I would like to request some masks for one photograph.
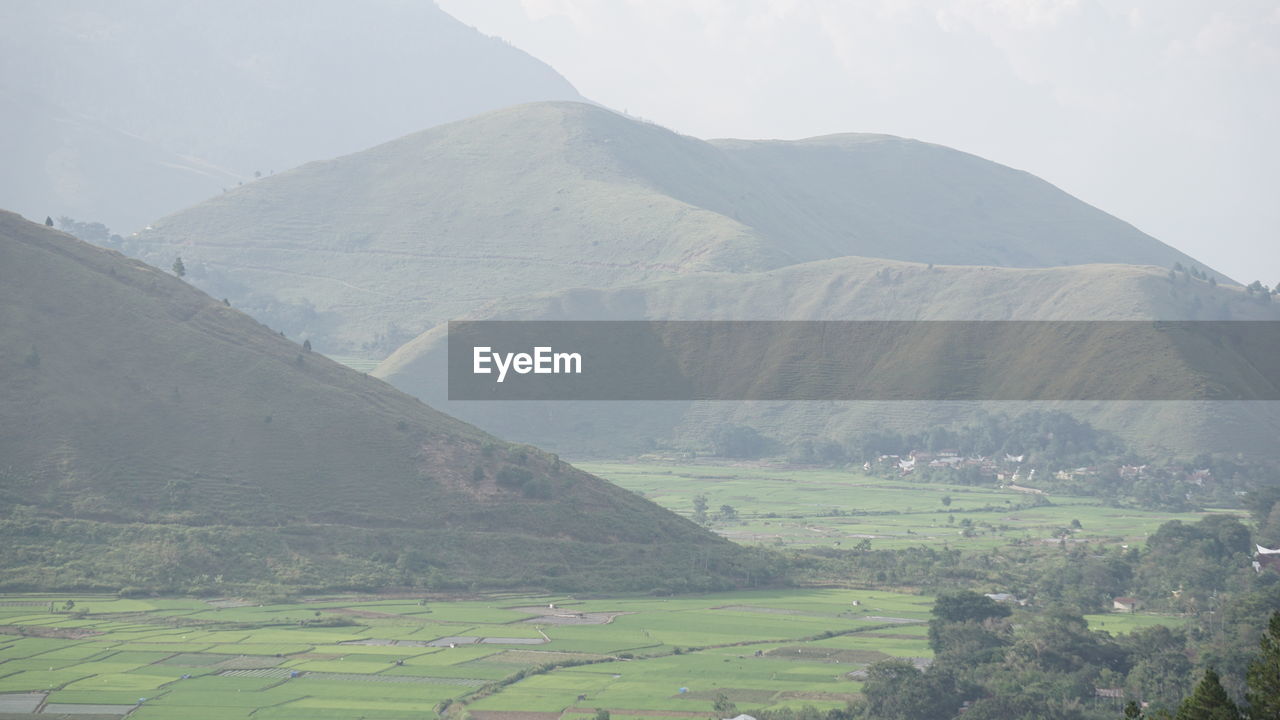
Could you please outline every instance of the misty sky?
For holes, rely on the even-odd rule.
[[[1242,281],[1280,281],[1280,0],[484,0],[437,0],[445,11],[488,34],[500,36],[557,68],[587,97],[687,134],[703,137],[795,138],[844,131],[886,132],[949,145],[1034,173]]]

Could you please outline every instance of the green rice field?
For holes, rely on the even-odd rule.
[[[504,712],[592,713],[597,706],[641,716],[649,712],[707,715],[718,692],[724,692],[745,708],[792,704],[843,705],[861,687],[850,675],[870,662],[892,656],[928,659],[924,628],[931,601],[926,597],[853,590],[783,590],[668,598],[638,597],[580,600],[563,597],[490,596],[479,599],[370,598],[338,597],[281,605],[247,605],[235,600],[130,600],[111,597],[0,596],[0,712],[37,701],[44,714],[72,711],[135,718],[430,718],[444,699],[473,697],[469,707],[478,720]],[[497,689],[491,684],[531,668],[565,666]]]
[[[905,657],[923,666],[931,660],[925,633],[932,597],[859,589],[795,588],[672,597],[630,596],[580,598],[518,595],[377,597],[345,595],[263,605],[241,599],[123,599],[112,596],[0,596],[0,719],[27,717],[310,720],[435,718],[447,702],[462,701],[475,720],[584,720],[603,707],[616,718],[707,718],[721,692],[743,711],[785,707],[839,708],[860,693],[860,672],[876,660]],[[782,470],[767,467],[598,463],[583,467],[683,514],[692,514],[693,496],[706,495],[710,512],[731,504],[740,517],[712,522],[711,528],[741,543],[802,547],[867,541],[880,548],[941,544],[978,549],[1013,542],[1091,541],[1139,544],[1165,520],[1198,516],[1108,508],[1088,498],[1049,496],[1050,505],[1033,506],[1024,491],[892,481],[838,470]],[[1119,634],[1180,619],[1144,613],[1088,616],[1091,626]]]
[[[496,595],[466,598],[341,596],[262,606],[237,599],[118,599],[112,596],[0,596],[0,717],[154,718],[399,719],[437,717],[442,701],[463,700],[476,720],[544,720],[591,715],[600,707],[619,717],[707,717],[721,692],[745,711],[786,706],[839,707],[860,692],[859,672],[874,661],[894,657],[929,663],[926,629],[931,597],[854,589],[782,589],[673,597],[636,596],[582,599],[556,596]],[[1117,633],[1171,619],[1139,614],[1094,616],[1091,621]]]
[[[711,529],[741,544],[784,547],[849,546],[867,539],[875,550],[944,543],[962,549],[981,549],[1017,542],[1056,543],[1062,540],[1140,544],[1164,522],[1176,519],[1192,522],[1204,513],[1158,512],[1105,506],[1096,498],[1044,495],[1050,504],[1033,507],[1033,494],[1012,489],[914,482],[909,479],[887,479],[838,469],[785,469],[754,465],[693,465],[583,462],[577,465],[678,513],[692,516],[694,496],[704,495],[712,515],[723,505],[733,506],[739,518],[730,522],[712,519]]]

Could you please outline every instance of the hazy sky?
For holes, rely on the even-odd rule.
[[[588,98],[697,137],[794,138],[845,131],[885,132],[940,143],[1032,172],[1236,278],[1280,283],[1280,0],[482,0],[437,0],[443,9],[488,34],[500,36],[554,66]]]

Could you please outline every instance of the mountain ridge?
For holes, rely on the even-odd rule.
[[[371,149],[268,178],[155,222],[152,228],[126,240],[125,251],[161,265],[182,253],[195,283],[282,328],[340,353],[379,357],[438,322],[460,316],[492,300],[569,287],[615,287],[698,273],[761,271],[834,257],[863,256],[943,264],[967,252],[964,264],[1046,265],[1121,262],[1159,265],[1194,264],[1194,260],[1031,176],[958,151],[886,136],[838,136],[839,153],[830,138],[804,141],[702,141],[586,104],[559,102],[517,106],[415,133]]]

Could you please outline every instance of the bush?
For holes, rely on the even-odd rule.
[[[527,469],[509,466],[505,466],[499,470],[495,478],[497,483],[501,486],[511,488],[521,488],[533,478],[532,472]]]

